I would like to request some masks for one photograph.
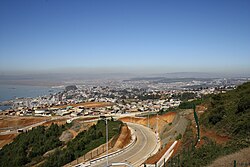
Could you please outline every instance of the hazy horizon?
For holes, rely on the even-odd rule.
[[[250,1],[246,0],[238,1],[234,0],[210,1],[154,1],[142,0],[134,1],[130,0],[122,1],[92,1],[40,0],[36,1],[28,0],[18,0],[6,1],[2,0],[0,4],[0,75],[46,74],[55,73],[86,73],[93,74],[112,73],[155,74],[182,72],[216,73],[230,75],[250,75],[250,69]]]

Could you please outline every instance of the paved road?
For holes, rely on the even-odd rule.
[[[135,144],[125,151],[113,157],[109,157],[109,164],[116,162],[126,162],[134,166],[135,167],[140,166],[154,151],[154,153],[158,150],[159,146],[155,133],[150,129],[144,126],[136,124],[128,123],[127,123],[129,127],[135,130],[135,134],[137,138]],[[103,160],[95,163],[90,166],[102,167],[106,166],[106,159]]]

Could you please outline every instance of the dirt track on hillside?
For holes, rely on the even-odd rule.
[[[60,125],[58,126],[66,124],[66,122],[67,118],[61,118],[63,119],[53,120],[49,121],[44,123],[44,124],[41,125],[45,126],[49,126],[53,123],[54,124]]]
[[[93,108],[104,107],[111,106],[114,104],[107,102],[82,102],[84,103],[72,104],[65,105],[59,106],[52,106],[55,108],[67,108],[65,107],[70,106],[77,107],[82,106],[86,108]]]

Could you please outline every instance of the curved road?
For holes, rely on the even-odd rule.
[[[139,166],[149,157],[158,150],[159,146],[155,133],[150,129],[144,126],[138,124],[128,123],[127,123],[130,128],[134,129],[134,134],[136,135],[137,139],[134,145],[130,147],[130,148],[119,154],[112,157],[109,157],[109,164],[116,162],[126,162],[135,167]],[[103,160],[92,164],[91,165],[91,166],[102,167],[106,166],[106,159]]]

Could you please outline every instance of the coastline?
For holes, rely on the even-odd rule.
[[[11,101],[15,100],[17,98],[33,98],[41,96],[45,96],[59,92],[63,90],[64,89],[60,87],[42,86],[38,86],[20,85],[6,85],[0,84],[0,110],[2,110],[7,109],[11,107]]]

